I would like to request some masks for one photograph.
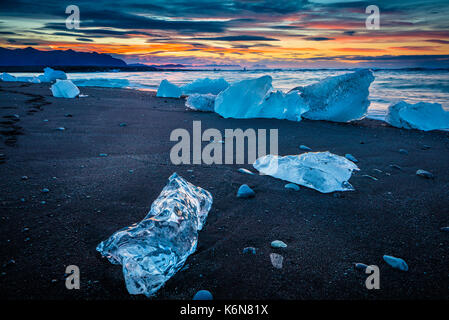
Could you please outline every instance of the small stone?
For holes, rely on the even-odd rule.
[[[408,155],[408,151],[405,149],[399,149],[399,153],[406,155]]]
[[[416,171],[416,175],[423,177],[427,179],[433,179],[434,177],[434,175],[432,173],[425,170],[420,169]]]
[[[211,293],[207,290],[200,290],[194,295],[193,300],[213,300],[213,297]]]
[[[239,168],[238,170],[239,172],[251,175],[255,175],[253,174],[255,173],[247,169],[243,168]]]
[[[100,153],[99,156],[102,157],[106,157],[109,155],[105,153]]]
[[[287,189],[290,189],[295,191],[299,191],[300,189],[301,188],[297,185],[293,183],[289,183],[285,185],[286,190]]]
[[[355,163],[359,162],[354,156],[350,154],[346,154],[345,157],[349,160]]]
[[[399,270],[404,271],[408,271],[408,266],[406,262],[403,259],[394,257],[392,256],[384,255],[383,258],[386,263],[392,267]]]
[[[449,227],[444,227],[440,228],[441,231],[444,232],[449,232]]]
[[[279,254],[275,253],[271,253],[270,255],[270,259],[273,266],[274,267],[278,269],[282,269],[283,261],[283,256]]]
[[[44,188],[40,191],[43,193],[48,193],[49,191],[49,189],[48,188]]]
[[[250,253],[254,255],[256,254],[256,248],[252,247],[245,247],[242,252],[245,254]]]
[[[278,240],[276,240],[271,242],[271,247],[276,248],[286,248],[287,246],[288,245],[283,242],[284,241]]]
[[[299,148],[299,149],[307,151],[311,151],[313,150],[309,147],[304,145],[300,145]]]
[[[366,264],[360,263],[355,263],[354,265],[355,269],[365,271],[368,266]]]
[[[255,195],[255,193],[248,185],[244,184],[242,185],[241,185],[237,193],[237,197],[242,198],[247,198],[254,197]]]

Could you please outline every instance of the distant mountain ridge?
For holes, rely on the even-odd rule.
[[[41,51],[30,47],[23,49],[12,49],[0,48],[0,66],[90,66],[113,67],[126,67],[127,65],[123,60],[115,58],[107,54],[100,54],[96,52],[78,52],[70,49],[62,51],[64,50]]]

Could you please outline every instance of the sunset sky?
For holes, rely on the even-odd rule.
[[[1,47],[12,48],[24,48],[30,46],[40,50],[63,49],[108,53],[129,63],[162,64],[177,63],[191,66],[226,65],[311,68],[320,67],[449,67],[449,0],[390,0],[384,1],[320,0],[287,1],[281,0],[248,1],[238,0],[197,0],[105,1],[55,0],[41,1],[31,0],[15,1],[0,2],[0,37]],[[380,9],[380,30],[367,30],[365,24],[368,15],[364,12],[368,5],[377,5]],[[66,7],[71,4],[79,6],[81,24],[78,30],[66,28]]]

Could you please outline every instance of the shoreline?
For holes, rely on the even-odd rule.
[[[439,229],[449,224],[449,133],[444,131],[426,132],[394,128],[379,120],[366,119],[350,123],[303,120],[299,122],[268,119],[223,119],[217,114],[184,110],[184,99],[157,98],[153,92],[121,88],[79,87],[86,98],[64,99],[53,98],[48,84],[0,82],[0,114],[2,121],[0,152],[6,156],[0,165],[1,207],[0,243],[1,257],[0,296],[4,299],[117,299],[146,300],[145,296],[130,296],[126,290],[121,267],[108,263],[94,248],[118,229],[140,221],[146,214],[172,173],[176,172],[190,182],[212,192],[214,203],[199,238],[197,251],[188,258],[186,264],[159,291],[153,299],[191,299],[198,290],[207,289],[218,299],[305,299],[309,300],[348,299],[446,299],[448,286],[449,236]],[[356,191],[324,194],[301,186],[299,192],[285,189],[286,182],[266,176],[238,173],[240,167],[256,171],[251,165],[173,165],[168,155],[175,142],[169,141],[170,133],[178,127],[192,131],[192,121],[202,120],[203,129],[216,128],[222,132],[227,128],[279,129],[279,155],[300,154],[299,145],[306,145],[314,151],[328,151],[340,155],[350,153],[358,159],[361,171],[349,179]],[[353,268],[355,262],[378,265],[381,273],[380,290],[368,290],[364,287],[367,275]],[[64,272],[67,265],[79,265],[81,276],[81,290],[66,290]],[[382,261],[383,254],[404,258],[410,268],[408,272],[398,272]],[[248,184],[257,194],[251,199],[238,199],[235,194],[241,184]],[[270,263],[269,253],[278,253],[284,257],[283,269],[275,269]],[[415,174],[418,169],[430,170],[436,178],[425,179]],[[277,250],[269,246],[273,240],[283,240],[289,247]],[[256,254],[242,253],[245,247],[257,247]],[[17,121],[5,116],[20,115]],[[401,154],[398,149],[406,149],[408,154]]]

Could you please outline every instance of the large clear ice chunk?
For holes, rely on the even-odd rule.
[[[403,101],[389,106],[386,118],[386,122],[395,127],[409,129],[416,129],[426,131],[442,129],[449,129],[449,112],[444,110],[440,104],[436,103],[428,103],[422,102],[414,104],[409,104]]]
[[[214,79],[206,78],[200,78],[202,79],[197,79],[191,83],[185,85],[181,87],[182,92],[187,95],[196,93],[199,94],[211,94],[216,95],[223,91],[229,87],[229,83],[223,78]]]
[[[253,118],[257,117],[260,106],[268,95],[272,90],[272,80],[271,76],[265,76],[254,79],[244,80],[233,84],[216,96],[215,102],[214,111],[225,118]]]
[[[287,156],[267,155],[260,158],[254,162],[253,167],[263,174],[311,188],[323,193],[328,193],[336,191],[354,191],[353,186],[348,182],[353,172],[360,169],[353,162],[343,157],[327,152],[310,152],[299,155],[291,155]]]
[[[298,87],[292,90],[298,90],[310,110],[302,115],[302,117],[313,120],[325,120],[337,122],[347,122],[364,118],[367,114],[367,110],[370,104],[368,97],[370,84],[374,81],[374,77],[371,71],[365,69],[354,72],[327,78],[317,83],[304,87]]]
[[[172,83],[165,79],[163,80],[162,80],[157,91],[156,97],[160,97],[175,98],[180,98],[182,94],[182,92],[180,88],[176,85]]]
[[[123,272],[127,289],[130,294],[143,294],[151,296],[172,276],[182,267],[188,256],[196,250],[198,238],[198,231],[202,229],[213,201],[212,195],[207,191],[190,183],[175,173],[170,176],[167,184],[152,205],[150,211],[142,221],[120,230],[115,233],[108,239],[102,242],[97,246],[97,250],[113,264],[122,264]]]
[[[196,93],[189,96],[188,97],[185,104],[187,108],[198,111],[213,112],[214,110],[214,104],[216,96],[212,94],[196,94]]]
[[[50,88],[54,97],[63,98],[74,98],[80,94],[80,92],[77,86],[73,84],[71,80],[61,80],[57,79],[55,83]]]

